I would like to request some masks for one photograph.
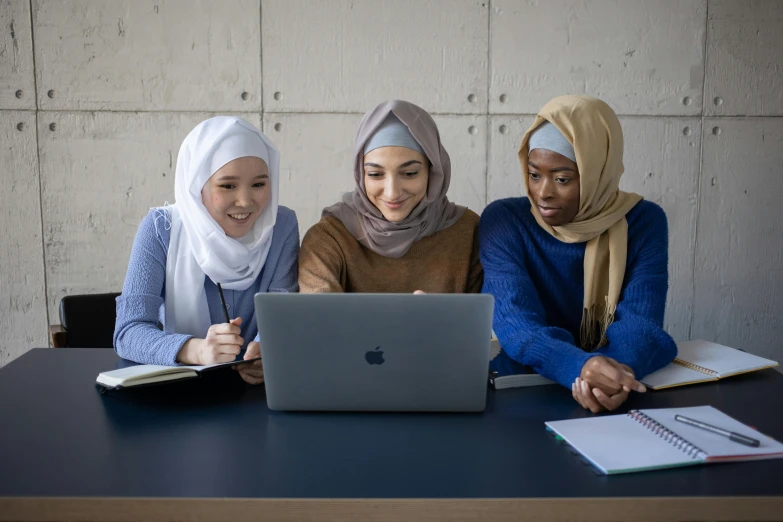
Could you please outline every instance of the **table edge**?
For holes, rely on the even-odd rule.
[[[783,519],[783,496],[735,496],[731,497],[651,497],[579,498],[488,498],[387,499],[208,498],[94,497],[0,497],[0,522],[56,522],[68,520],[114,522],[188,520],[192,522],[210,522],[224,520],[235,522],[264,520],[287,521],[314,520],[337,521],[356,519],[375,521],[419,520],[426,522],[482,520],[501,522],[514,520],[581,521],[626,521],[695,520],[734,521],[770,521]]]

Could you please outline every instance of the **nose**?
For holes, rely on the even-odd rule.
[[[542,176],[541,180],[538,186],[537,194],[539,201],[545,201],[550,200],[555,197],[554,185],[553,181],[546,176]]]
[[[250,191],[246,189],[237,190],[237,194],[235,202],[235,206],[242,208],[242,207],[246,207],[250,206],[252,199]]]
[[[393,175],[387,175],[385,180],[384,187],[384,196],[387,201],[395,201],[400,198],[401,192],[400,182],[397,176]]]

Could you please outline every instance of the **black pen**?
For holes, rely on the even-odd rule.
[[[731,440],[752,447],[760,447],[760,441],[735,432],[732,432],[700,421],[679,415],[675,415],[675,420],[686,424],[692,426],[703,429],[710,432],[725,436]]]
[[[220,283],[217,283],[217,287],[222,305],[225,317],[225,321],[226,323],[230,323],[230,318],[225,300]]]

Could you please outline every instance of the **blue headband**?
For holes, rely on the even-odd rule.
[[[535,149],[546,149],[558,153],[576,163],[576,158],[574,149],[572,145],[558,129],[555,125],[550,122],[546,121],[531,133],[528,143],[529,152]]]
[[[399,120],[393,113],[389,113],[385,120],[378,126],[373,135],[366,143],[364,149],[364,155],[375,149],[383,147],[396,146],[408,148],[416,151],[426,156],[422,148],[409,131],[408,127]]]

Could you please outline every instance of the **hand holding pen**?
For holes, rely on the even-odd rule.
[[[210,326],[205,339],[192,338],[184,344],[178,355],[177,360],[188,364],[207,365],[234,361],[241,351],[244,341],[241,334],[242,317],[230,319],[221,286],[217,284],[226,322]]]

